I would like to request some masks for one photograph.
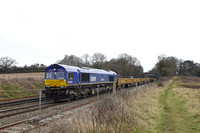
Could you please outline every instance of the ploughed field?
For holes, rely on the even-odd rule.
[[[12,99],[22,97],[36,96],[39,95],[39,89],[42,88],[43,90],[44,86],[44,72],[39,72],[41,73],[25,73],[7,74],[0,74],[0,100]]]

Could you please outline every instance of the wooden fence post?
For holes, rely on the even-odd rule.
[[[116,82],[113,82],[113,93],[115,97],[116,95]]]

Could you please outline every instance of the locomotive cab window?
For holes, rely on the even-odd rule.
[[[57,72],[56,75],[57,79],[64,79],[65,77],[65,72]]]
[[[72,72],[68,72],[68,79],[73,79],[73,73]]]
[[[53,72],[47,72],[46,75],[46,79],[54,79],[55,73]]]

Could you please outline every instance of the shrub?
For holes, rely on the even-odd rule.
[[[164,87],[163,83],[159,82],[158,82],[157,86],[160,87]]]

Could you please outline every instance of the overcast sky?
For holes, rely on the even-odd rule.
[[[75,55],[80,57],[87,52],[91,56],[97,52],[104,54],[108,60],[112,58],[117,58],[119,54],[126,53],[135,57],[140,61],[145,71],[151,70],[157,61],[157,57],[162,54],[169,56],[174,56],[185,60],[189,59],[200,63],[200,0],[113,0],[41,0],[0,0],[0,57],[8,56],[15,59],[18,63],[18,66],[30,65],[36,63],[42,63],[46,65],[52,64],[59,60],[63,59],[65,55]]]

